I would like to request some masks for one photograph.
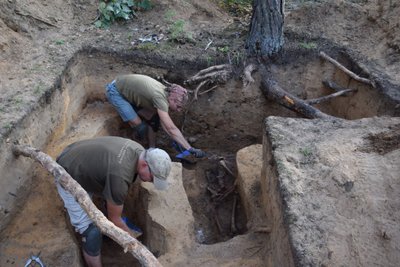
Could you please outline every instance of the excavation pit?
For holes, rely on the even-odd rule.
[[[177,192],[163,193],[155,192],[150,185],[134,185],[127,203],[134,203],[133,207],[126,204],[126,214],[145,231],[141,241],[166,265],[175,266],[198,262],[208,254],[214,264],[234,259],[233,255],[213,255],[209,251],[229,250],[235,244],[245,244],[249,248],[243,262],[261,266],[272,257],[266,229],[265,204],[261,183],[256,181],[246,185],[242,177],[246,175],[237,170],[237,152],[249,146],[253,147],[244,159],[259,155],[252,169],[260,169],[254,176],[261,175],[261,144],[264,138],[264,119],[269,116],[298,117],[294,113],[266,99],[259,88],[261,77],[256,73],[256,82],[244,89],[240,80],[231,80],[226,84],[201,96],[191,107],[185,118],[180,114],[171,114],[178,127],[184,122],[184,133],[195,147],[199,147],[216,157],[210,160],[199,160],[193,165],[174,163],[174,185]],[[125,55],[110,54],[93,51],[81,51],[70,62],[57,85],[43,96],[41,105],[23,120],[20,126],[15,128],[10,140],[3,139],[1,167],[4,172],[1,222],[2,234],[1,257],[0,266],[22,265],[31,253],[40,253],[46,264],[56,266],[81,265],[79,245],[64,213],[51,176],[29,159],[16,159],[10,154],[12,142],[16,140],[23,144],[30,144],[41,149],[55,158],[65,146],[75,141],[95,136],[110,135],[130,137],[132,133],[120,120],[113,108],[105,101],[104,86],[120,73],[140,73],[155,77],[163,76],[171,82],[182,83],[183,79],[201,69],[184,62],[159,62],[141,58],[134,59]],[[351,120],[384,115],[395,116],[396,102],[379,90],[351,79],[331,65],[307,54],[298,56],[294,62],[275,65],[271,72],[284,89],[301,98],[311,99],[330,93],[330,89],[323,86],[322,82],[326,77],[346,87],[358,90],[350,96],[337,98],[318,106],[322,111],[334,116]],[[103,259],[105,266],[130,266],[136,263],[132,256],[124,254],[115,242],[105,239]],[[213,206],[212,187],[222,183],[226,187],[232,186],[237,172],[239,179],[237,191],[227,196],[217,206]],[[171,148],[171,141],[164,133],[159,133],[157,145],[168,151],[172,157],[177,153]],[[232,232],[232,206],[235,210],[235,228]],[[287,255],[291,256],[290,246],[283,246]],[[224,158],[227,168],[221,167],[220,158]]]

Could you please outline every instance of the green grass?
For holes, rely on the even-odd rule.
[[[137,45],[137,49],[144,51],[152,51],[156,49],[158,47],[155,44],[151,43],[141,43]]]
[[[317,44],[312,42],[306,43],[307,42],[303,42],[298,45],[301,47],[307,49],[315,49],[317,48]]]
[[[66,42],[63,40],[56,40],[55,43],[57,45],[62,45]]]

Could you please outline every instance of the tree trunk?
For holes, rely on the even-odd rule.
[[[29,157],[37,161],[54,176],[56,180],[63,188],[74,196],[80,205],[99,228],[103,234],[108,236],[124,248],[125,252],[129,251],[144,266],[149,266],[160,267],[161,265],[150,251],[136,239],[131,236],[126,232],[116,226],[104,216],[102,212],[98,210],[96,206],[94,205],[86,191],[58,164],[48,155],[35,148],[28,146],[14,145],[12,149],[15,156],[22,155],[26,157]]]
[[[253,5],[253,13],[250,28],[250,33],[246,45],[247,50],[250,56],[268,57],[280,51],[283,45],[284,40],[283,37],[284,11],[283,13],[284,5],[284,0],[254,0]]]

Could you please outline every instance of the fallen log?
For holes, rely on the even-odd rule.
[[[278,85],[276,81],[271,79],[267,77],[269,75],[264,75],[261,85],[261,89],[267,98],[276,102],[281,105],[304,116],[304,117],[314,119],[312,118],[331,119],[337,119],[337,118],[324,113],[308,104],[304,101],[290,94],[285,91]]]
[[[85,190],[67,173],[63,167],[58,164],[48,155],[32,147],[24,145],[13,145],[12,150],[15,155],[29,157],[37,161],[54,176],[56,180],[63,188],[74,196],[77,201],[96,225],[100,229],[102,233],[106,235],[122,246],[125,252],[129,252],[144,266],[153,266],[158,267],[162,266],[152,253],[143,245],[138,240],[134,238],[125,231],[119,228],[106,218],[100,210],[98,210]]]

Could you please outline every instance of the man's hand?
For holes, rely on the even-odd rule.
[[[141,123],[134,128],[140,140],[144,140],[146,138],[148,130],[148,126],[143,120]]]
[[[206,153],[200,149],[198,149],[191,147],[189,150],[189,152],[197,158],[201,158],[206,156]]]

